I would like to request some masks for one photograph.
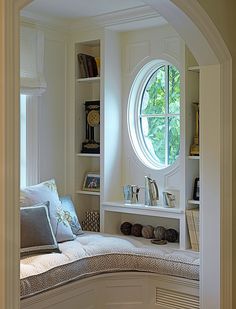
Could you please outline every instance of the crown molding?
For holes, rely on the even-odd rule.
[[[24,22],[33,23],[45,28],[49,28],[55,30],[67,31],[72,30],[89,30],[101,28],[107,28],[118,31],[125,31],[149,27],[160,26],[168,23],[156,10],[145,4],[144,6],[123,10],[118,11],[111,13],[104,14],[92,17],[86,17],[75,19],[69,19],[57,18],[50,16],[46,15],[42,15],[30,12],[25,9],[21,10],[21,18]]]
[[[119,31],[126,31],[140,28],[144,28],[146,26],[143,24],[147,22],[146,27],[153,26],[158,26],[162,25],[167,24],[167,21],[155,10],[149,6],[145,5],[145,6],[128,9],[100,15],[89,18],[82,18],[78,20],[71,23],[70,27],[72,30],[81,29],[85,30],[99,27],[102,28],[108,28]]]
[[[70,23],[65,19],[57,18],[49,16],[32,13],[26,10],[21,10],[20,14],[21,18],[21,22],[33,25],[37,24],[41,28],[46,28],[52,30],[60,30],[64,32],[69,30],[69,27]]]
[[[160,17],[160,14],[155,10],[149,6],[145,5],[145,6],[134,8],[119,11],[111,13],[103,14],[104,15],[95,16],[94,18],[98,23],[103,25],[104,26],[108,26],[121,23],[125,23],[144,19]]]

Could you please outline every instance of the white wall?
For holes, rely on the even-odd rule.
[[[47,84],[47,90],[40,98],[38,113],[38,120],[39,126],[38,130],[39,138],[39,181],[43,181],[55,177],[58,189],[61,194],[65,193],[66,157],[66,143],[65,139],[66,133],[66,75],[67,69],[66,64],[67,60],[66,41],[65,37],[61,34],[55,31],[44,30],[45,38],[45,48],[44,69],[45,77]]]
[[[144,187],[144,176],[147,175],[156,180],[159,188],[159,194],[166,189],[171,189],[181,191],[180,200],[180,204],[184,207],[184,161],[185,155],[184,134],[184,126],[181,127],[182,133],[180,159],[174,166],[161,171],[153,170],[145,166],[137,157],[131,145],[128,134],[127,121],[127,108],[129,92],[133,81],[137,73],[145,64],[154,59],[158,59],[167,60],[179,68],[182,76],[182,85],[184,78],[184,43],[178,35],[170,26],[166,25],[161,27],[141,30],[128,32],[122,34],[122,47],[123,53],[122,57],[123,75],[123,126],[124,130],[123,141],[123,184],[137,184]],[[184,112],[184,98],[182,93],[181,113],[183,118]],[[141,189],[141,202],[143,202],[144,195]]]
[[[103,112],[103,134],[100,136],[104,139],[101,144],[103,146],[101,153],[103,159],[101,169],[103,172],[103,192],[101,197],[101,201],[119,200],[121,193],[121,179],[122,169],[120,168],[121,164],[122,150],[121,144],[122,138],[122,108],[121,99],[122,95],[121,88],[121,58],[120,37],[119,33],[107,30],[105,32],[103,54],[105,60],[103,68],[104,68],[104,102],[102,110]]]

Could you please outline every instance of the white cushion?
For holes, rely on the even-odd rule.
[[[56,184],[54,179],[49,180],[36,185],[27,187],[21,190],[20,201],[20,207],[30,206],[34,205],[38,203],[43,203],[49,200],[49,209],[50,219],[55,236],[57,241],[60,242],[71,240],[75,238],[70,226],[66,218],[66,214],[63,210],[61,202],[58,195]]]

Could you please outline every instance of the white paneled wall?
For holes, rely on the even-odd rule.
[[[58,189],[61,194],[65,193],[66,157],[66,101],[66,75],[67,69],[66,64],[67,60],[66,45],[66,40],[64,36],[54,31],[43,30],[45,35],[45,43],[44,66],[45,77],[47,84],[47,91],[40,97],[39,108],[39,126],[38,130],[39,138],[39,180],[42,181],[55,177]]]
[[[159,59],[169,61],[179,69],[182,75],[182,86],[184,78],[184,43],[175,31],[169,25],[160,27],[128,32],[122,34],[122,48],[123,52],[122,59],[123,75],[122,73],[123,91],[123,151],[123,183],[136,184],[144,187],[144,176],[148,175],[152,178],[156,179],[160,193],[166,189],[172,189],[180,192],[180,204],[184,205],[185,201],[184,163],[185,154],[184,131],[184,126],[181,127],[181,148],[180,157],[177,164],[162,171],[156,171],[148,168],[138,159],[132,147],[128,134],[127,121],[127,108],[129,92],[136,75],[145,64],[155,59]],[[184,113],[184,100],[182,91],[182,101],[181,105],[182,116]],[[140,198],[142,203],[144,198],[143,190],[141,190]]]

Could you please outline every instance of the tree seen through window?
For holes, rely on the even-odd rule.
[[[140,126],[144,143],[147,149],[153,158],[159,165],[166,166],[173,164],[179,155],[180,149],[180,73],[174,66],[166,64],[160,67],[151,75],[144,88],[142,95],[140,109]]]

